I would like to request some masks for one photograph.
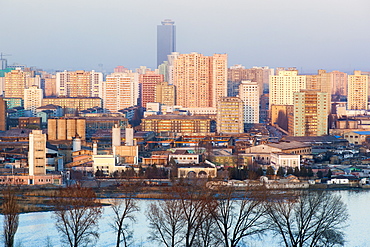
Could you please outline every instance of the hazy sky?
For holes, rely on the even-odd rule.
[[[314,72],[318,69],[339,70],[349,72],[355,69],[370,71],[370,34],[369,30],[370,18],[370,1],[366,0],[190,0],[21,0],[0,0],[1,20],[0,52],[13,55],[7,58],[10,64],[15,62],[44,69],[90,69],[112,71],[115,66],[120,65],[133,69],[142,65],[154,68],[156,61],[156,27],[164,19],[168,18],[175,21],[177,32],[177,51],[181,53],[198,52],[208,56],[214,53],[228,53],[229,65],[241,64],[245,66],[296,67],[304,73]]]

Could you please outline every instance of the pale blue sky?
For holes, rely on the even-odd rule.
[[[153,68],[156,63],[156,27],[164,18],[174,19],[177,30],[177,50],[181,53],[188,53],[194,51],[208,55],[215,53],[227,53],[229,57],[229,65],[242,64],[247,67],[256,66],[284,67],[295,66],[304,72],[313,72],[321,68],[330,70],[337,69],[348,72],[356,69],[370,71],[370,34],[368,27],[370,23],[370,0],[249,0],[83,0],[0,0],[0,19],[1,23],[0,52],[13,54],[7,58],[10,63],[16,62],[45,69],[99,69],[99,64],[103,64],[103,70],[112,71],[115,66],[120,65],[133,69],[142,65]]]

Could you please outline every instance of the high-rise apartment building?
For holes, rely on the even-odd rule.
[[[42,106],[43,94],[43,90],[39,88],[36,86],[32,86],[24,90],[24,109],[27,110],[31,111],[32,115],[32,116],[36,116],[36,108]]]
[[[367,110],[368,108],[368,75],[363,75],[362,76],[361,71],[354,71],[354,75],[348,75],[348,94],[347,109],[350,110]]]
[[[240,65],[234,65],[228,69],[228,82],[230,86],[230,90],[228,91],[228,95],[234,94],[237,95],[238,84],[242,82],[241,81],[245,80],[249,80],[253,82],[257,82],[258,85],[260,90],[258,94],[262,95],[264,91],[268,91],[269,81],[269,77],[274,74],[274,69],[270,69],[269,67],[254,67],[247,69],[244,66]]]
[[[331,94],[334,95],[338,95],[347,96],[347,81],[348,77],[346,73],[338,71],[332,71],[331,73],[330,71],[332,83],[332,90]]]
[[[164,75],[156,73],[155,71],[148,71],[144,74],[140,74],[139,80],[141,91],[141,106],[145,108],[146,108],[146,104],[152,102],[156,102],[155,99],[155,88],[157,84],[163,82],[164,80]]]
[[[163,105],[173,106],[176,105],[176,100],[175,102],[176,96],[176,89],[174,85],[170,85],[166,82],[159,82],[155,87],[155,102],[161,103]]]
[[[26,87],[26,83],[27,73],[21,70],[12,70],[11,72],[5,73],[5,97],[8,98],[22,98],[23,100],[24,94],[24,90]]]
[[[111,112],[117,112],[122,109],[130,107],[138,104],[139,92],[139,86],[138,81],[139,77],[138,73],[134,73],[130,72],[131,73],[113,73],[106,77],[106,81],[104,82],[103,89],[103,100],[104,108]]]
[[[32,130],[32,131],[29,135],[29,146],[28,159],[29,171],[29,175],[33,176],[36,175],[46,175],[46,134],[42,134],[42,130]]]
[[[101,93],[102,91],[103,74],[99,72],[91,71],[77,70],[79,71],[68,71],[60,72],[56,73],[56,92],[57,96],[76,97],[102,97]]]
[[[236,97],[223,97],[218,101],[217,114],[217,132],[220,133],[231,134],[242,133],[244,132],[243,113],[243,103],[240,98]]]
[[[50,75],[46,75],[44,79],[44,93],[45,97],[52,97],[57,95],[56,92],[56,76],[54,75],[48,74]]]
[[[327,135],[328,131],[328,112],[327,110],[330,105],[329,96],[327,92],[322,92],[318,90],[300,90],[300,92],[294,92],[294,100],[293,123],[291,133],[295,136],[318,136]]]
[[[280,70],[277,75],[270,76],[269,95],[270,107],[273,105],[293,105],[293,95],[294,93],[306,88],[306,75],[298,75],[298,70]]]
[[[157,67],[163,63],[165,61],[167,61],[167,56],[176,51],[176,28],[174,24],[175,22],[169,19],[166,19],[160,23],[162,24],[157,26]]]
[[[217,107],[217,101],[222,97],[227,97],[227,54],[215,54],[212,56],[205,56],[196,52],[189,54],[180,54],[174,62],[173,73],[173,83],[176,87],[176,103],[186,108],[194,108]]]
[[[0,97],[0,131],[5,131],[7,126],[6,123],[6,113],[7,107],[6,102],[3,97]]]
[[[239,98],[242,100],[243,104],[243,118],[244,124],[252,124],[259,123],[259,117],[260,97],[259,93],[260,91],[258,82],[247,81],[243,81],[240,83],[239,90]]]

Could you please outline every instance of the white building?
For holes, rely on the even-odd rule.
[[[239,86],[239,98],[242,100],[243,104],[243,120],[245,124],[258,123],[259,123],[259,113],[260,97],[260,93],[259,95],[260,90],[259,86],[257,82],[246,81],[242,81],[240,85]]]
[[[29,135],[29,146],[28,159],[29,171],[29,175],[33,176],[36,175],[46,175],[46,134],[42,134],[42,130],[32,130],[32,131]]]
[[[32,86],[24,90],[24,109],[27,110],[31,111],[33,117],[34,116],[36,115],[36,108],[42,106],[43,94],[43,90],[39,88],[36,86]]]
[[[130,107],[136,105],[139,97],[139,73],[113,73],[106,77],[106,81],[103,84],[103,92],[102,96],[103,100],[104,108],[112,112],[117,112],[122,109]]]
[[[306,75],[298,75],[298,70],[280,70],[276,76],[270,76],[269,89],[269,102],[270,106],[273,105],[294,105],[294,100],[293,93],[298,92],[302,89],[306,89]]]
[[[270,160],[271,167],[272,166],[276,168],[281,167],[292,167],[290,168],[300,167],[300,155],[296,154],[280,153],[271,153]]]

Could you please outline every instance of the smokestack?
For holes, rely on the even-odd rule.
[[[134,132],[132,127],[130,126],[132,125],[128,125],[125,130],[125,145],[128,146],[133,146],[134,144]]]
[[[93,146],[93,155],[97,155],[99,153],[97,151],[98,147],[97,143],[98,142],[94,141]]]
[[[73,140],[73,145],[72,143],[73,148],[73,152],[81,150],[81,139],[79,137],[75,137]]]

